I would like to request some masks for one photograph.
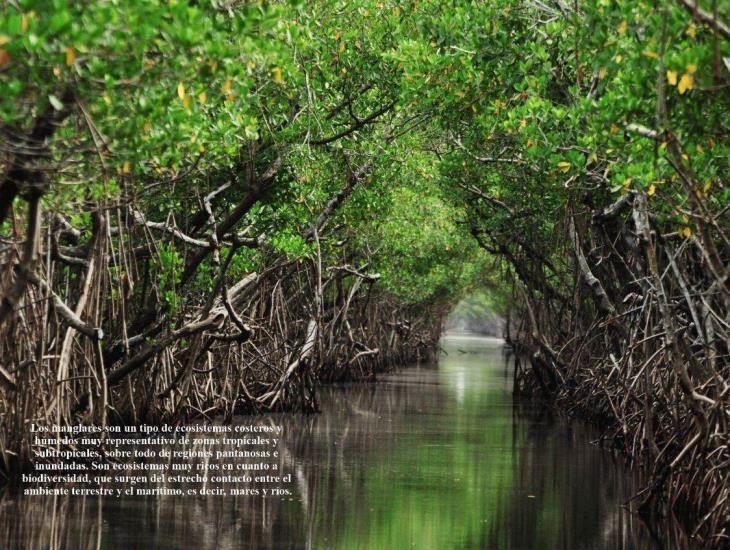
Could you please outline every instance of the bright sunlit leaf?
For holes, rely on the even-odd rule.
[[[65,49],[65,62],[67,66],[71,66],[74,62],[76,59],[76,54],[75,49],[71,46],[67,46]]]
[[[682,76],[677,86],[678,91],[680,94],[684,94],[687,91],[692,89],[694,85],[694,81],[692,75],[688,73],[682,74]]]

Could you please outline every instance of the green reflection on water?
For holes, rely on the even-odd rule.
[[[335,493],[350,492],[343,524],[324,530],[319,545],[347,549],[376,548],[390,549],[407,548],[597,548],[611,545],[611,532],[606,533],[621,512],[614,492],[622,480],[609,469],[603,472],[614,487],[602,487],[600,478],[605,457],[585,443],[578,448],[566,447],[565,427],[541,421],[537,410],[516,411],[511,394],[511,372],[497,347],[484,348],[483,342],[452,341],[437,369],[412,370],[392,377],[383,391],[392,391],[402,384],[411,385],[410,405],[392,416],[391,436],[395,443],[384,452],[369,452],[360,485],[335,489]],[[606,499],[610,513],[605,518],[597,499]],[[320,510],[322,518],[332,511]]]
[[[0,498],[0,540],[10,549],[79,548],[79,541],[86,541],[89,548],[202,549],[406,549],[616,549],[649,547],[643,526],[620,507],[633,492],[629,476],[604,452],[590,445],[591,431],[553,418],[538,407],[515,403],[511,396],[512,376],[499,347],[481,340],[453,339],[444,342],[448,353],[437,366],[409,367],[383,378],[380,383],[321,388],[321,415],[272,415],[236,418],[241,423],[280,423],[284,430],[279,446],[281,471],[294,475],[293,496],[286,498],[237,497],[91,498]]]

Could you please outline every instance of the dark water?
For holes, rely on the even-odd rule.
[[[653,548],[643,524],[623,507],[636,489],[627,471],[609,453],[589,444],[595,434],[584,427],[551,417],[539,408],[515,403],[511,395],[512,375],[496,342],[464,337],[445,339],[447,353],[438,366],[414,366],[383,378],[381,383],[322,389],[322,414],[314,416],[282,415],[242,421],[283,424],[285,437],[280,446],[282,471],[293,473],[295,494],[292,498],[270,497],[185,498],[181,497],[84,498],[76,497],[5,499],[0,503],[0,544],[13,548],[115,548],[215,549],[244,548],[421,549],[602,549]]]

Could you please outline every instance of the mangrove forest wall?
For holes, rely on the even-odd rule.
[[[316,411],[319,382],[367,379],[394,365],[432,358],[447,314],[467,293],[486,292],[493,310],[505,319],[505,335],[523,361],[515,389],[600,423],[606,442],[621,449],[645,473],[646,489],[636,497],[646,514],[677,513],[697,542],[718,546],[727,542],[730,516],[729,355],[730,268],[728,162],[730,52],[727,4],[709,0],[453,1],[193,2],[17,0],[0,7],[0,469],[7,480],[33,463],[29,424],[180,422],[272,410]]]

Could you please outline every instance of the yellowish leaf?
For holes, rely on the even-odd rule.
[[[656,186],[653,184],[651,184],[648,189],[647,191],[647,195],[649,196],[653,196],[655,194],[656,190]]]
[[[346,48],[344,42],[340,43],[338,50],[340,54],[344,52]]]
[[[687,90],[691,90],[694,85],[694,81],[692,75],[688,73],[682,75],[677,87],[680,94],[684,94]]]
[[[0,46],[2,46],[6,44],[11,41],[11,39],[8,35],[2,34],[0,34]]]
[[[570,163],[569,163],[565,161],[557,162],[557,166],[563,173],[567,173],[569,171],[571,167]]]
[[[618,27],[617,30],[619,34],[623,34],[626,32],[627,28],[627,21],[625,20],[623,20]]]
[[[282,82],[283,78],[282,77],[282,71],[280,67],[273,67],[271,71],[273,78],[275,82]]]
[[[696,38],[696,27],[693,25],[695,24],[691,24],[687,27],[686,31],[687,35],[694,39]]]
[[[71,66],[74,62],[76,58],[76,54],[75,50],[72,46],[68,46],[65,48],[66,60],[66,64],[67,66]]]
[[[657,53],[653,51],[647,49],[642,52],[642,56],[643,55],[646,57],[654,59],[657,59]]]
[[[224,95],[228,95],[231,94],[232,86],[232,81],[231,79],[227,79],[222,86],[221,90]]]
[[[692,231],[690,227],[686,226],[684,226],[681,231],[682,236],[683,236],[686,238],[690,238],[692,235]]]
[[[131,162],[129,161],[125,161],[122,168],[122,173],[125,174],[129,174],[131,171]]]
[[[184,101],[186,97],[186,91],[183,83],[179,82],[177,86],[177,92],[179,99]]]
[[[519,127],[520,129],[524,129],[527,125],[527,121],[526,119],[522,119],[520,122]]]
[[[677,73],[676,71],[668,70],[666,73],[668,83],[673,86],[677,86]]]
[[[694,74],[697,70],[697,68],[695,64],[688,64],[686,68],[686,72],[690,74]]]
[[[199,100],[201,104],[205,105],[207,100],[207,96],[205,92],[201,92],[198,97]]]
[[[713,184],[712,179],[708,179],[705,183],[703,187],[703,191],[706,195],[709,192]]]
[[[617,55],[615,58],[615,62],[618,64],[620,64],[623,58],[621,55]]]
[[[190,96],[186,95],[183,99],[183,105],[185,109],[189,109],[191,104],[191,101]]]
[[[152,125],[150,121],[149,120],[144,123],[143,129],[145,133],[149,133],[152,127]]]
[[[21,20],[21,31],[24,33],[28,31],[29,27],[29,14],[23,14]]]
[[[110,96],[107,94],[103,95],[103,97],[104,102],[108,105],[111,105],[111,101],[112,103]]]
[[[607,68],[603,67],[599,70],[598,75],[600,79],[604,79],[607,75],[608,71]]]

